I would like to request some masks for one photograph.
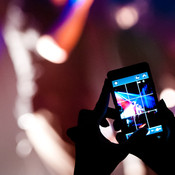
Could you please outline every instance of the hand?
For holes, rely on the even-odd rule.
[[[99,99],[94,110],[90,111],[91,110],[81,110],[79,114],[78,125],[77,127],[68,130],[68,136],[75,142],[76,154],[75,175],[83,174],[84,175],[88,174],[95,175],[99,174],[102,175],[109,175],[115,168],[128,154],[125,150],[124,145],[120,144],[114,144],[107,140],[101,133],[99,128],[99,124],[103,121],[106,116],[111,116],[116,115],[116,111],[108,108],[110,90],[109,88],[109,84],[108,80],[106,80]]]
[[[173,114],[166,106],[165,101],[161,100],[158,105],[158,112],[157,114],[165,128],[164,129],[164,134],[162,138],[160,139],[155,138],[157,137],[152,137],[146,136],[145,128],[139,131],[133,135],[133,137],[129,140],[133,142],[130,146],[130,152],[140,158],[151,168],[157,173],[160,175],[171,174],[174,172],[174,168],[175,148],[175,119]]]

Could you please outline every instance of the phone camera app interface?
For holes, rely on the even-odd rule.
[[[135,131],[141,128],[146,126],[148,129],[148,133],[147,135],[158,133],[163,131],[162,126],[159,124],[155,114],[157,111],[156,107],[156,103],[153,92],[153,89],[150,82],[149,81],[149,76],[147,72],[146,72],[139,74],[120,79],[112,81],[112,83],[114,90],[115,97],[119,106],[121,107],[121,118],[123,122],[123,127],[124,125],[123,131],[128,134],[126,134],[126,138],[128,139],[133,133]]]

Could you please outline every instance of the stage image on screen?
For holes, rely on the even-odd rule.
[[[156,118],[155,113],[157,112],[155,99],[153,94],[153,90],[149,81],[149,76],[147,72],[146,72],[139,74],[135,75],[125,78],[116,80],[112,82],[113,84],[115,97],[119,106],[120,106],[122,110],[121,113],[121,118],[124,124],[123,126],[124,126],[123,130],[127,133],[126,136],[128,139],[132,134],[132,133],[140,128],[145,127],[145,126],[149,129],[148,135],[151,134],[162,132],[162,127],[159,123],[158,125],[158,121]]]

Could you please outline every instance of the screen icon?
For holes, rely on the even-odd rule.
[[[147,76],[148,75],[144,74],[143,73],[142,78],[146,78]]]
[[[139,80],[140,78],[140,76],[136,76],[136,79]]]

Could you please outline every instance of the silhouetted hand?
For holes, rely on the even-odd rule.
[[[145,128],[144,128],[137,132],[130,138],[130,142],[132,142],[130,145],[129,151],[141,159],[151,168],[158,174],[161,175],[167,175],[174,174],[174,168],[175,160],[174,162],[175,156],[175,119],[173,114],[166,106],[165,101],[161,100],[158,105],[158,111],[157,115],[158,115],[161,121],[164,126],[164,133],[163,138],[159,139],[153,136],[146,136]]]
[[[75,143],[76,152],[75,175],[109,175],[122,160],[127,156],[127,152],[125,150],[125,145],[112,143],[105,138],[101,133],[99,127],[100,124],[103,120],[107,116],[115,117],[112,115],[117,115],[116,111],[109,108],[108,107],[110,90],[110,86],[108,80],[105,80],[104,86],[101,93],[100,97],[96,105],[94,110],[81,110],[79,114],[78,122],[78,126],[68,130],[68,135]]]

